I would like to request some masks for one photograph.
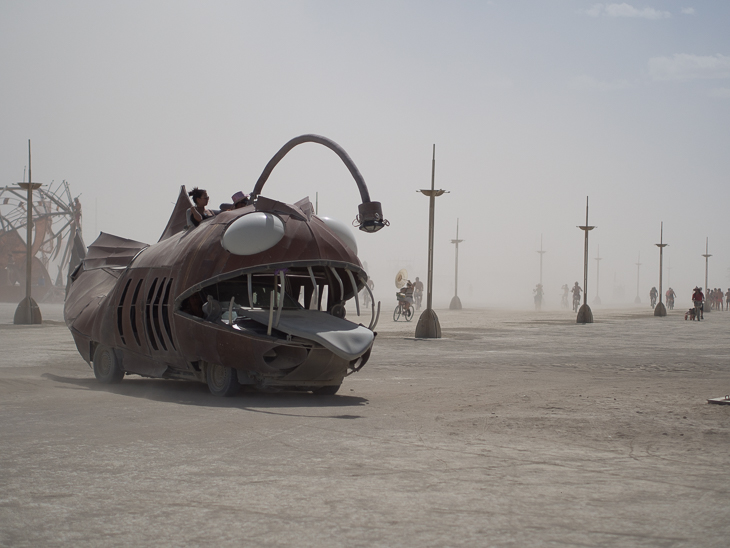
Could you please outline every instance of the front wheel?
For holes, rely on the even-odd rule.
[[[210,391],[213,395],[227,397],[233,396],[239,391],[240,387],[236,371],[232,368],[216,364],[209,364],[206,369],[206,380]]]
[[[99,345],[94,352],[93,363],[93,369],[96,379],[101,382],[107,384],[115,384],[121,382],[125,373],[121,366],[113,349],[103,345]]]
[[[394,321],[398,321],[401,315],[402,309],[401,305],[399,303],[398,305],[395,309],[393,315],[393,319]]]
[[[335,395],[341,386],[341,384],[337,385],[323,386],[312,390],[312,393],[316,395]]]

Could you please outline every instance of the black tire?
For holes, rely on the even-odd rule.
[[[207,384],[211,393],[216,396],[229,397],[236,395],[240,389],[240,384],[238,380],[237,372],[232,368],[216,364],[208,364],[206,368],[206,378]]]
[[[94,353],[93,362],[93,370],[96,378],[99,382],[107,384],[116,384],[122,381],[125,373],[121,367],[118,359],[113,349],[103,345],[98,345]]]
[[[393,315],[393,319],[394,321],[398,321],[401,315],[401,305],[399,304],[395,309]]]
[[[332,385],[320,387],[312,390],[312,393],[316,395],[335,395],[341,386],[341,385]]]

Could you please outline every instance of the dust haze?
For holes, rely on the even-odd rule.
[[[447,306],[454,289],[454,246],[457,218],[460,226],[459,294],[465,306],[530,307],[539,272],[540,241],[544,249],[544,307],[559,307],[561,286],[583,280],[583,232],[586,196],[590,196],[590,216],[589,303],[596,295],[596,260],[600,245],[600,297],[607,307],[631,304],[637,292],[637,258],[641,257],[640,297],[645,304],[659,276],[659,227],[664,221],[664,288],[673,286],[683,307],[695,285],[703,286],[705,241],[709,237],[709,287],[730,286],[727,238],[730,160],[730,39],[726,30],[730,7],[724,3],[597,4],[593,1],[503,2],[209,2],[42,3],[4,2],[0,8],[0,62],[4,111],[0,140],[0,185],[21,181],[27,161],[27,139],[33,141],[33,178],[45,184],[65,179],[84,204],[84,238],[88,245],[101,231],[149,243],[156,242],[166,223],[180,185],[207,188],[213,205],[227,201],[239,189],[249,193],[268,160],[292,137],[306,133],[322,134],[342,145],[357,165],[392,226],[373,235],[357,233],[361,259],[367,262],[379,301],[394,304],[394,277],[399,268],[426,280],[428,200],[416,190],[430,187],[432,145],[436,145],[435,186],[449,191],[436,202],[434,306]],[[291,203],[303,197],[318,198],[319,213],[349,222],[356,216],[360,195],[347,169],[330,150],[309,143],[298,147],[278,166],[264,188],[264,195]]]

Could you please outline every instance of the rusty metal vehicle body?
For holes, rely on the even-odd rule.
[[[367,275],[358,259],[355,240],[343,224],[316,216],[308,199],[289,205],[259,195],[270,170],[286,152],[301,142],[319,142],[334,149],[337,145],[319,136],[303,136],[289,142],[269,164],[256,185],[250,205],[203,220],[198,227],[185,229],[187,210],[191,204],[183,187],[161,240],[153,246],[101,233],[69,278],[64,315],[80,353],[102,382],[118,382],[127,374],[204,381],[215,395],[233,395],[242,383],[266,389],[285,388],[335,394],[345,376],[362,368],[370,356],[379,310],[374,309],[368,328],[344,319],[344,304],[366,286]],[[361,191],[365,184],[358,182],[363,198],[358,219],[362,231],[373,232],[386,225],[378,204]]]

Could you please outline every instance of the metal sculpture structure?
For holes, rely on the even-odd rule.
[[[593,323],[593,317],[592,312],[587,302],[588,256],[588,235],[591,230],[597,227],[588,225],[588,196],[586,202],[586,224],[583,226],[577,226],[585,233],[584,248],[584,279],[583,294],[584,302],[578,311],[576,322],[579,323]]]
[[[457,218],[456,239],[451,239],[451,243],[455,245],[455,287],[454,296],[451,301],[449,308],[452,310],[462,310],[462,304],[460,299],[458,296],[458,255],[459,243],[466,241],[459,238],[459,221]]]
[[[541,245],[540,250],[536,251],[540,256],[540,269],[539,284],[542,285],[543,281],[543,256],[546,252],[546,250],[543,250],[543,236],[541,233]]]
[[[668,244],[663,243],[663,222],[661,222],[660,235],[660,243],[655,245],[659,247],[660,253],[660,261],[659,284],[659,292],[658,296],[659,300],[657,304],[654,309],[654,316],[663,317],[667,315],[665,306],[662,302],[663,289],[662,286],[663,260],[663,248],[667,246]]]
[[[600,266],[600,262],[602,259],[600,256],[600,246],[597,246],[597,255],[594,259],[596,262],[597,269],[596,272],[596,296],[593,301],[594,305],[600,305],[602,302],[599,295],[599,284]]]
[[[255,186],[250,205],[203,220],[198,227],[186,228],[186,212],[192,205],[183,187],[159,243],[150,245],[102,233],[71,276],[64,313],[80,354],[92,366],[97,379],[107,383],[120,382],[125,374],[204,381],[214,395],[231,396],[244,384],[264,389],[308,390],[321,394],[336,394],[345,376],[362,369],[370,356],[380,309],[372,305],[372,318],[368,327],[345,320],[345,303],[366,287],[368,277],[357,256],[357,245],[350,227],[336,220],[317,217],[308,198],[289,205],[261,195],[261,189],[276,163],[297,144],[315,141],[333,150],[345,161],[359,186],[363,200],[356,221],[362,231],[373,232],[387,225],[378,202],[371,202],[363,179],[339,145],[323,137],[310,135],[291,140],[270,161]]]
[[[708,245],[709,240],[709,236],[706,239],[706,252],[701,256],[705,257],[705,289],[706,299],[709,292],[708,279],[709,257],[713,256],[709,252]],[[708,306],[702,313],[706,313],[711,310],[712,306]]]
[[[640,304],[641,300],[639,294],[640,269],[640,267],[642,264],[640,261],[640,251],[638,257],[638,261],[639,262],[635,263],[637,267],[637,293],[634,302],[636,304]]]
[[[419,192],[429,197],[429,228],[428,251],[428,269],[427,292],[427,307],[422,313],[418,321],[415,333],[415,338],[441,338],[441,327],[437,316],[432,307],[433,267],[434,230],[435,218],[435,198],[449,192],[441,189],[437,190],[434,189],[435,179],[435,143],[433,147],[431,189],[423,189]]]
[[[71,258],[76,231],[81,229],[81,205],[78,197],[72,197],[69,185],[65,180],[56,185],[52,183],[45,188],[37,183],[32,183],[32,199],[28,199],[29,189],[26,182],[0,188],[0,271],[3,275],[0,285],[0,302],[18,302],[28,290],[28,279],[37,299],[62,301]],[[28,241],[32,242],[30,255],[27,251]],[[26,207],[30,201],[32,208]]]

